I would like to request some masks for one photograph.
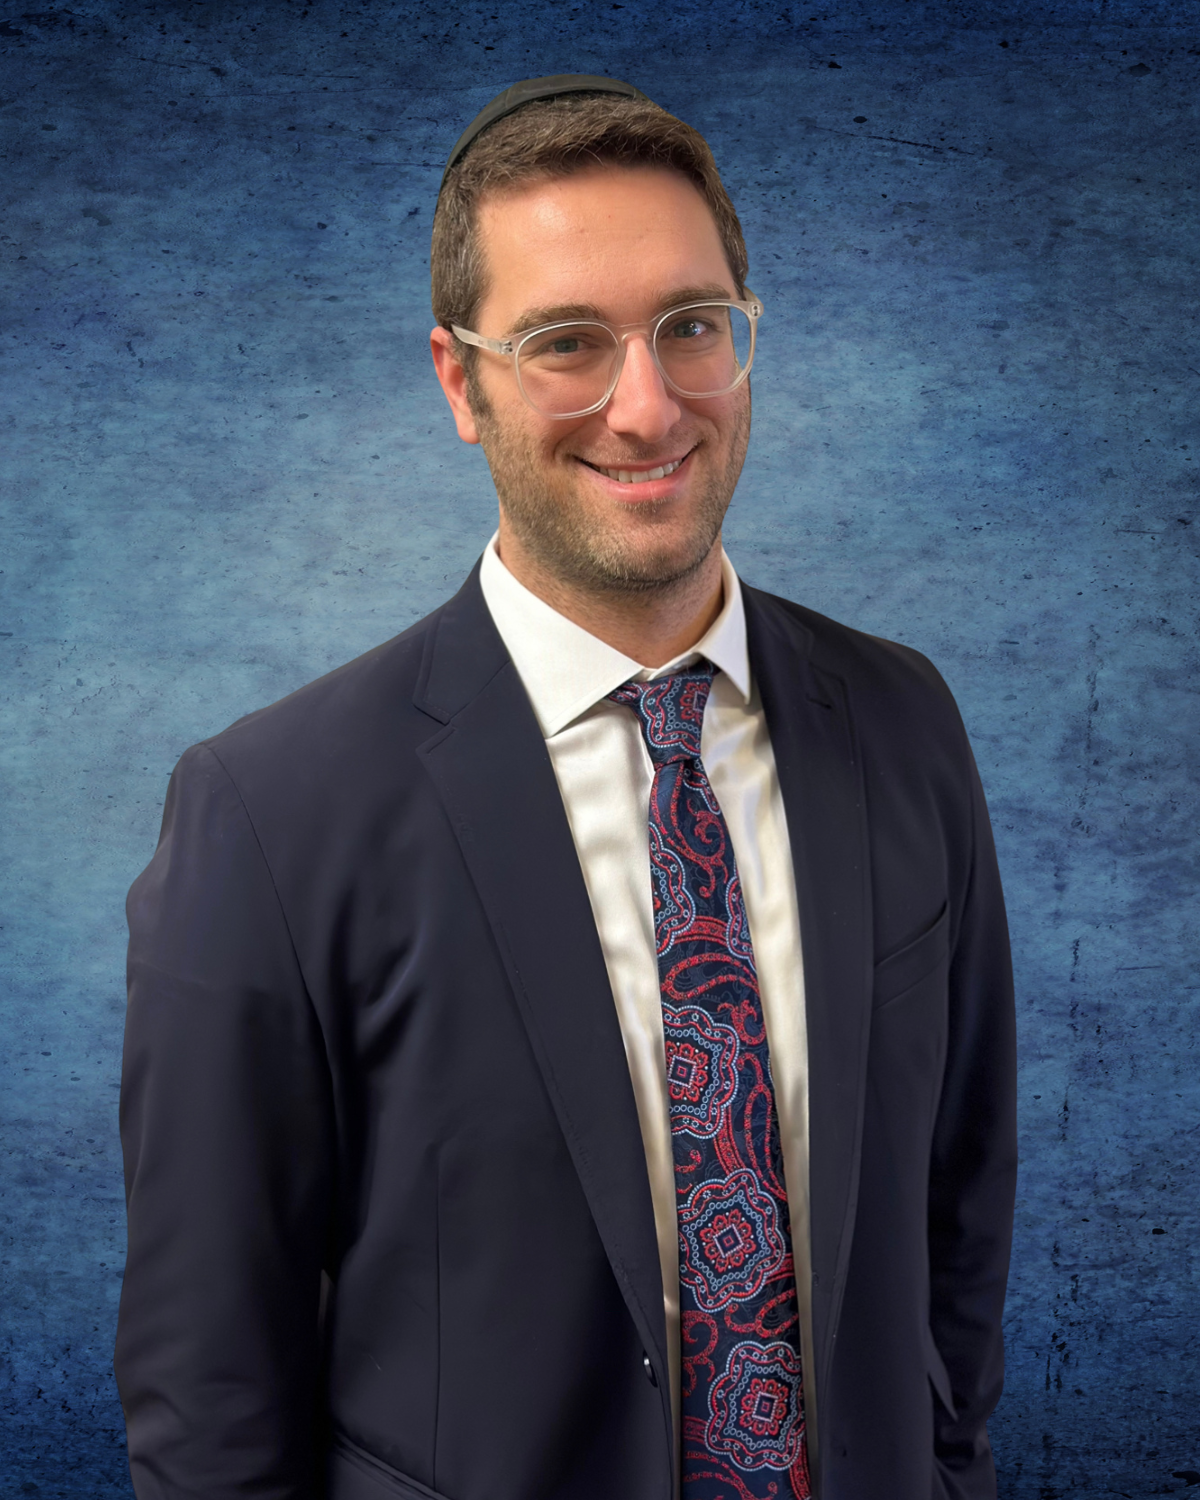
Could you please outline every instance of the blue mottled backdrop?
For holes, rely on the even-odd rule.
[[[960,698],[991,802],[1011,908],[1021,1018],[1023,1170],[1008,1322],[1010,1378],[994,1427],[1005,1497],[1146,1497],[1200,1486],[1197,1254],[1200,1207],[1196,950],[1197,558],[1200,11],[1194,3],[932,4],[758,0],[428,5],[342,0],[210,4],[29,0],[0,19],[0,358],[3,959],[1,1496],[129,1496],[110,1351],[124,1250],[116,1107],[123,1001],[123,892],[152,852],[167,775],[184,746],[404,628],[455,589],[490,534],[494,504],[481,455],[457,442],[426,354],[428,231],[441,162],[467,119],[514,78],[568,70],[622,75],[706,132],[744,218],[763,318],[751,454],[726,534],[747,579],[931,654]]]

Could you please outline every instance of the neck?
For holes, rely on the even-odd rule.
[[[497,548],[506,567],[521,584],[561,614],[623,654],[649,668],[656,668],[695,645],[719,614],[723,603],[720,537],[699,567],[687,576],[658,588],[628,593],[585,589],[549,574],[504,527]]]

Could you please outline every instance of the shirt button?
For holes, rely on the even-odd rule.
[[[643,1365],[646,1376],[652,1386],[657,1387],[658,1382],[648,1355],[643,1352]]]

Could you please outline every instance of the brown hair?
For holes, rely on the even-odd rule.
[[[478,234],[478,206],[483,195],[540,179],[562,177],[597,163],[671,168],[682,173],[696,186],[711,209],[739,297],[744,296],[748,259],[741,226],[732,203],[720,179],[711,150],[699,132],[649,101],[608,94],[576,94],[532,102],[495,122],[480,135],[448,173],[435,211],[430,258],[433,314],[440,325],[471,327],[487,291],[487,274]],[[456,342],[457,350],[470,376],[475,350]]]

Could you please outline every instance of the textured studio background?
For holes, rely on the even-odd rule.
[[[1005,1498],[1147,1497],[1200,1487],[1197,1254],[1200,1214],[1196,945],[1197,556],[1200,8],[1193,3],[835,4],[757,0],[425,5],[330,0],[195,4],[75,0],[0,18],[0,351],[0,726],[3,960],[0,1496],[128,1497],[111,1349],[124,1246],[116,1109],[123,1002],[123,893],[152,852],[168,773],[185,746],[399,631],[455,590],[491,531],[493,502],[481,455],[458,443],[428,362],[427,242],[440,165],[461,128],[493,93],[517,78],[566,70],[622,75],[706,131],[743,216],[764,317],[750,457],[726,535],[745,578],[931,654],[959,696],[989,793],[1010,903],[1021,1019],[1023,1170],[1008,1322],[1010,1380],[993,1428]]]

